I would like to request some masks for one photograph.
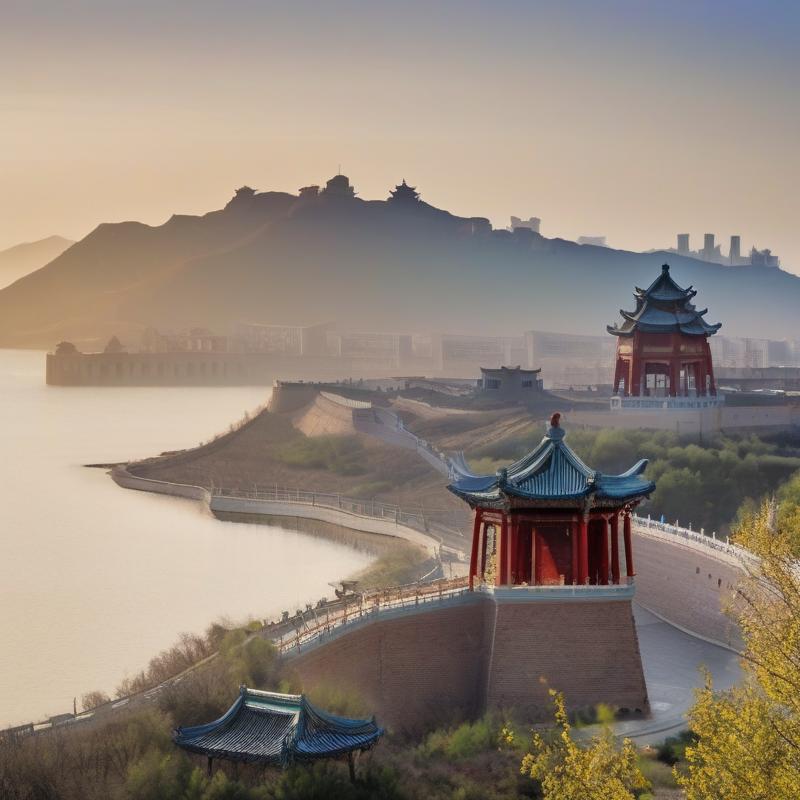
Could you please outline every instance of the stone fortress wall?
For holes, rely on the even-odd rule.
[[[532,719],[546,719],[551,712],[548,688],[564,691],[571,709],[589,709],[602,701],[632,712],[647,712],[648,703],[630,600],[544,599],[521,601],[497,600],[484,592],[465,593],[443,605],[405,609],[400,614],[344,629],[338,636],[295,654],[289,662],[307,691],[322,687],[357,693],[386,725],[406,733],[480,715],[490,708]]]

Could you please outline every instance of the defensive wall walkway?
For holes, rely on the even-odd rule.
[[[703,641],[735,651],[739,646],[738,633],[720,608],[724,585],[729,589],[741,573],[742,563],[752,558],[746,551],[728,542],[693,530],[637,517],[634,524],[637,563],[636,600],[644,608],[676,629]],[[376,622],[475,602],[475,594],[469,592],[465,578],[429,581],[363,594],[350,594],[297,611],[294,615],[284,612],[281,619],[267,623],[256,635],[271,639],[282,654],[290,659],[308,652],[349,632]],[[59,714],[40,722],[18,726],[0,732],[0,740],[12,738],[103,719],[115,712],[139,708],[156,701],[161,693],[184,680],[191,671],[215,658],[216,653],[185,672],[145,691],[117,699],[87,712]],[[136,488],[193,499],[209,501],[213,495],[202,487],[170,484],[138,478]],[[310,503],[285,490],[279,502],[283,505],[294,505],[298,513],[308,511]],[[547,587],[555,599],[559,592],[582,592],[585,587]]]
[[[463,561],[468,544],[462,532],[467,517],[453,512],[433,509],[415,508],[410,509],[378,501],[350,498],[339,494],[318,492],[275,486],[255,486],[248,492],[218,487],[208,489],[200,486],[156,480],[135,475],[122,465],[111,468],[110,475],[117,484],[126,488],[185,498],[201,502],[215,515],[234,515],[243,519],[250,517],[253,521],[266,517],[293,517],[326,522],[356,531],[399,538],[420,546],[434,554]]]
[[[741,574],[742,565],[752,557],[745,550],[716,536],[635,516],[636,602],[659,619],[697,639],[737,652],[741,647],[739,632],[722,610]],[[425,510],[407,511],[393,505],[327,494],[277,487],[256,487],[249,493],[166,482],[136,476],[120,465],[110,470],[114,480],[123,487],[202,501],[212,512],[241,514],[245,516],[285,516],[320,520],[358,531],[398,537],[463,561],[468,545],[462,531],[466,527],[455,518]],[[285,612],[280,620],[266,624],[259,635],[269,638],[283,654],[291,659],[360,627],[379,621],[474,602],[463,578],[448,581],[438,580],[366,594],[351,595],[297,612],[292,616]],[[184,673],[144,692],[118,699],[83,714],[60,714],[39,723],[33,723],[0,732],[0,740],[102,718],[107,714],[153,702],[159,694],[187,677]],[[557,590],[583,591],[583,587],[551,587]]]

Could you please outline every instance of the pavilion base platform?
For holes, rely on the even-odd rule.
[[[551,721],[553,708],[547,689],[563,691],[570,712],[588,711],[602,702],[623,713],[646,715],[650,711],[632,609],[633,585],[610,586],[480,587],[433,608],[421,606],[354,628],[290,658],[290,664],[307,690],[327,686],[359,695],[392,730],[414,733],[481,715],[494,708],[526,722]]]

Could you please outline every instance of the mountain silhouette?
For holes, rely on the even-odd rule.
[[[800,278],[779,269],[722,266],[668,253],[637,253],[546,238],[530,230],[493,230],[486,219],[458,217],[415,198],[415,191],[401,191],[385,202],[357,198],[343,175],[335,177],[322,192],[308,186],[297,195],[241,188],[223,209],[200,216],[174,216],[160,227],[135,223],[103,224],[46,266],[0,291],[0,346],[49,347],[63,338],[88,344],[106,340],[112,333],[131,344],[147,325],[166,330],[198,325],[222,331],[241,321],[304,325],[332,321],[346,327],[377,330],[519,335],[523,330],[536,329],[602,335],[622,307],[629,306],[634,285],[649,286],[667,260],[678,283],[698,289],[698,308],[709,306],[708,320],[723,322],[723,334],[770,338],[792,337],[800,303]]]
[[[72,245],[74,241],[54,235],[43,239],[16,245],[0,252],[0,287],[7,286],[22,277],[46,265]]]

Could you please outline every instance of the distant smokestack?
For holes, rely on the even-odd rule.
[[[679,233],[677,236],[677,249],[679,253],[689,253],[689,233]]]
[[[740,260],[740,235],[732,235],[730,239],[729,261],[732,265]]]

